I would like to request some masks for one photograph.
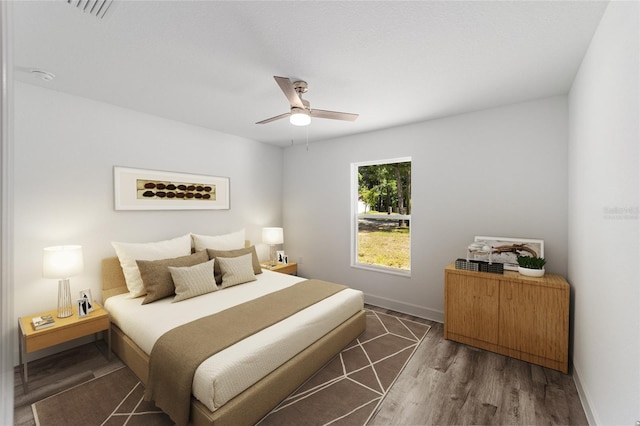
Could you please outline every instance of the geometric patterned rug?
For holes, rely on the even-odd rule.
[[[275,425],[281,426],[292,425],[365,425],[375,412],[377,408],[429,330],[431,326],[388,314],[367,310],[367,328],[364,333],[277,407],[259,423],[260,426]]]
[[[43,426],[128,425],[134,426],[141,425],[169,425],[173,424],[167,415],[160,410],[152,403],[143,401],[144,388],[132,371],[125,366],[106,375],[91,380],[32,404],[32,409],[37,426]]]
[[[364,425],[373,414],[429,330],[429,325],[378,312],[367,310],[366,315],[367,326],[366,331],[270,413],[258,423],[262,426],[311,425]],[[123,368],[32,404],[32,408],[36,424],[40,426],[129,425],[172,425],[170,418],[151,403],[143,401],[144,387],[128,367]]]

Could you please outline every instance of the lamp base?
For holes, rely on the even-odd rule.
[[[57,318],[65,318],[73,315],[73,310],[71,296],[69,279],[59,279],[58,297]]]
[[[276,254],[275,245],[270,245],[270,252],[269,265],[268,263],[269,268],[274,268],[276,265]]]

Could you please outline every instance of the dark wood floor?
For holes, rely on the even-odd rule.
[[[36,424],[32,413],[31,404],[82,383],[109,373],[123,366],[123,364],[114,354],[109,362],[105,356],[108,346],[100,339],[97,343],[91,343],[34,361],[28,364],[28,380],[29,384],[28,393],[24,392],[21,377],[17,366],[14,373],[14,425],[27,426],[32,426]]]
[[[588,425],[573,378],[560,372],[443,339],[443,324],[424,320],[417,320],[433,326],[368,425]]]
[[[433,326],[379,408],[369,425],[458,425],[471,424],[494,425],[588,425],[572,376],[443,339],[443,325],[435,322],[404,316]],[[70,387],[110,372],[123,366],[115,355],[110,362],[105,357],[106,345],[98,341],[29,363],[29,393],[24,393],[18,369],[15,374],[15,425],[35,425],[31,404]],[[368,306],[368,308],[388,312],[384,309]]]

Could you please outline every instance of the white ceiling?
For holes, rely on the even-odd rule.
[[[311,142],[527,100],[567,93],[607,3],[591,1],[270,1],[115,1],[104,19],[97,19],[62,0],[13,2],[15,74],[17,80],[263,142],[284,146],[305,141],[307,129]],[[276,75],[306,80],[310,88],[305,97],[315,108],[360,113],[355,123],[315,118],[308,128],[294,127],[285,119],[259,126],[254,122],[289,111],[289,103],[272,77]],[[46,83],[25,71],[33,68],[45,69],[57,77]]]

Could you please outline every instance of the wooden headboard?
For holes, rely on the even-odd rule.
[[[102,282],[102,290],[101,295],[103,304],[109,297],[125,293],[129,291],[126,285],[125,279],[118,257],[110,257],[102,260],[102,270],[101,274]]]
[[[101,273],[102,285],[102,291],[101,293],[103,306],[107,298],[120,294],[129,292],[121,266],[118,257],[110,257],[102,260],[102,269]],[[251,245],[250,240],[245,240],[245,247],[250,247]]]

